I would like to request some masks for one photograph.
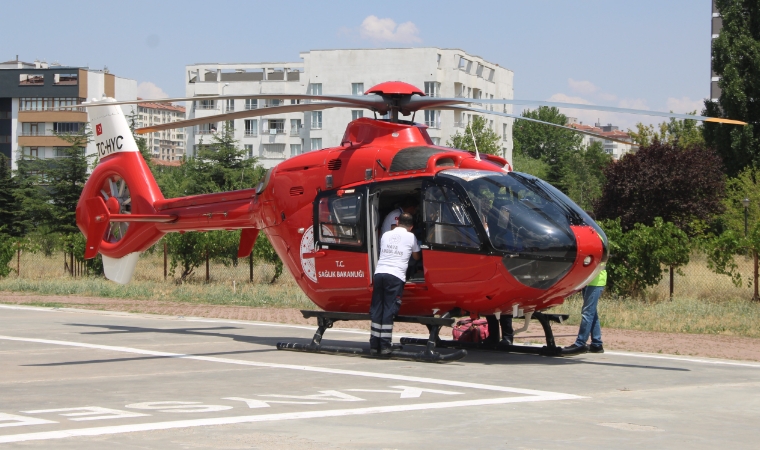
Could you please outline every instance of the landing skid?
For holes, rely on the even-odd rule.
[[[418,323],[426,325],[430,332],[429,339],[419,339],[419,345],[425,345],[425,350],[418,352],[412,352],[400,350],[394,350],[390,355],[374,356],[370,355],[369,351],[361,348],[351,347],[322,345],[321,341],[326,329],[331,328],[336,321],[364,320],[370,320],[370,314],[302,310],[303,318],[317,317],[318,327],[310,344],[277,342],[277,349],[315,353],[337,354],[341,355],[374,357],[380,359],[399,359],[423,362],[448,362],[460,360],[468,354],[463,348],[451,353],[443,354],[436,350],[437,343],[442,342],[438,336],[442,326],[453,326],[455,319],[447,317],[440,318],[423,316],[397,316],[394,320],[395,322]]]
[[[542,327],[545,334],[546,341],[546,345],[542,347],[535,347],[523,345],[507,345],[484,343],[471,343],[452,340],[438,340],[435,345],[440,348],[464,349],[469,350],[487,350],[518,353],[536,354],[544,356],[561,356],[561,347],[556,346],[553,333],[551,327],[551,322],[561,323],[568,319],[569,315],[563,314],[546,314],[538,312],[534,312],[532,318],[538,320]],[[402,345],[427,345],[426,340],[422,339],[403,337],[400,341]]]

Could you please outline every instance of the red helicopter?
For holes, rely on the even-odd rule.
[[[295,95],[204,96],[203,99],[268,98],[317,101],[226,114],[137,129],[143,133],[239,118],[342,107],[370,109],[388,119],[360,118],[349,123],[339,146],[295,156],[270,169],[262,183],[252,189],[168,199],[163,196],[136,145],[119,105],[134,103],[102,99],[76,106],[87,106],[100,161],[85,186],[76,210],[77,224],[87,239],[85,258],[102,255],[106,277],[121,284],[130,280],[140,254],[170,232],[242,229],[238,257],[247,257],[262,230],[302,290],[323,311],[303,311],[305,317],[318,317],[318,330],[310,344],[280,343],[277,348],[319,352],[363,354],[363,349],[321,345],[322,334],[337,320],[367,320],[372,290],[372,275],[378,260],[379,231],[384,216],[410,196],[419,203],[415,229],[422,251],[422,269],[407,281],[398,321],[424,323],[430,330],[429,340],[406,339],[401,343],[427,345],[419,352],[394,352],[395,357],[426,361],[453,361],[466,355],[465,344],[438,339],[440,326],[452,326],[455,317],[506,314],[525,318],[525,330],[531,318],[541,322],[548,342],[544,348],[512,346],[504,350],[557,355],[549,321],[562,321],[566,316],[545,313],[588,283],[600,271],[609,254],[605,232],[574,202],[548,183],[530,175],[514,172],[504,158],[434,145],[424,125],[399,118],[422,109],[470,111],[536,121],[516,115],[475,108],[470,104],[532,104],[615,111],[738,124],[743,122],[708,117],[570,104],[492,99],[430,98],[417,88],[404,82],[386,82],[370,88],[363,96]],[[453,353],[441,354],[435,347],[461,347]],[[160,102],[193,101],[193,97],[156,100]]]

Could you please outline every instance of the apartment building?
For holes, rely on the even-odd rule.
[[[627,141],[633,143],[633,140],[629,134],[618,129],[620,128],[611,124],[605,125],[597,123],[593,126],[585,125],[578,122],[575,118],[569,117],[567,125],[573,128],[597,134],[603,136],[619,140]],[[583,138],[582,143],[583,146],[588,146],[595,142],[601,142],[606,153],[612,156],[615,160],[619,160],[622,156],[631,151],[633,146],[605,139],[602,139],[587,135],[582,135]]]
[[[186,73],[186,96],[266,94],[329,94],[360,95],[373,86],[382,82],[397,80],[413,84],[432,97],[502,98],[513,99],[513,71],[458,49],[413,48],[409,49],[366,49],[314,50],[300,54],[300,61],[275,63],[210,63],[188,65]],[[257,157],[267,169],[291,156],[305,152],[339,145],[347,124],[373,112],[358,109],[331,109],[314,112],[270,115],[230,121],[236,136],[251,157]],[[444,145],[457,131],[461,133],[474,114],[449,111],[417,111],[413,120],[427,125],[430,136],[436,144]],[[218,101],[199,99],[188,106],[188,119],[228,112],[290,104],[292,101],[246,99]],[[502,153],[510,162],[512,158],[512,133],[513,119],[488,114],[486,119],[493,130],[502,137]],[[214,123],[187,129],[187,152],[192,155],[198,145],[209,142],[211,134],[224,124]],[[487,106],[482,109],[512,113],[512,106]]]
[[[719,35],[722,28],[722,18],[714,0],[712,0],[711,36],[711,44]],[[720,79],[720,78],[714,71],[712,65],[712,56],[711,59],[711,73],[710,96],[711,101],[717,102],[721,94],[721,90],[718,84]]]
[[[185,135],[184,128],[178,128],[176,129],[166,130],[147,134],[145,137],[153,158],[158,160],[167,161],[181,161],[185,153]],[[137,104],[137,115],[135,124],[137,128],[185,120],[186,115],[184,107],[170,104],[156,103],[152,103],[147,102]]]
[[[89,98],[113,97],[119,100],[134,100],[136,96],[136,81],[118,77],[104,70],[94,70],[84,67],[65,66],[37,61],[29,63],[17,59],[0,63],[0,152],[9,158],[14,170],[20,157],[55,158],[61,154],[61,148],[71,145],[57,136],[62,133],[83,133],[88,120],[87,113],[84,108],[64,109],[60,107],[80,104]],[[135,110],[131,104],[121,107],[127,116]],[[96,153],[95,145],[91,142],[85,151],[89,154]]]

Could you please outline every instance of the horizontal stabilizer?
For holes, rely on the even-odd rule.
[[[140,255],[140,252],[134,252],[120,258],[112,258],[102,254],[105,277],[120,284],[127,284],[131,279]]]

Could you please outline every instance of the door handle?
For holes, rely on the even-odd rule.
[[[317,252],[305,253],[303,254],[303,258],[320,258],[326,256],[326,252],[324,251],[315,251]]]

